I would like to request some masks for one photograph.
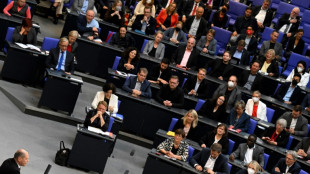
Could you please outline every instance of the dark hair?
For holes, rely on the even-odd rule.
[[[124,51],[122,57],[126,60],[128,60],[129,56],[129,53],[134,50],[137,52],[136,55],[136,57],[132,60],[135,61],[139,61],[140,59],[140,55],[138,49],[135,47],[130,47]]]
[[[212,144],[210,148],[212,151],[216,151],[220,153],[221,153],[222,149],[222,145],[218,143],[213,143],[215,144]]]
[[[273,30],[272,33],[276,32],[277,33],[279,34],[280,33],[276,30]]]
[[[248,137],[248,138],[252,136],[253,137],[255,138],[255,143],[257,139],[257,136],[254,134],[250,134]]]
[[[25,27],[32,27],[32,20],[28,18],[24,18],[22,22],[22,26]]]
[[[152,14],[152,8],[148,6],[145,6],[144,11],[147,9],[149,9]]]
[[[252,7],[250,6],[248,6],[245,11],[249,10],[253,11]]]
[[[302,108],[301,105],[295,105],[293,108],[293,110],[298,112],[302,112]]]
[[[302,74],[305,74],[306,70],[306,66],[307,68],[306,63],[306,62],[302,60],[297,63],[295,68],[294,69],[295,74],[299,72],[298,71],[297,68],[298,64],[302,64],[304,67],[304,71],[303,69]]]
[[[224,103],[219,107],[226,107],[227,102],[226,98],[224,94],[221,94],[217,95],[213,100],[212,98],[211,103],[215,104],[213,105],[216,106],[217,101],[219,97],[223,96],[225,100]]]
[[[255,60],[255,61],[251,63],[251,68],[254,63],[258,63],[260,68],[261,66],[261,65],[259,61],[257,60]]]
[[[238,46],[243,46],[244,48],[245,44],[245,40],[239,40],[238,42]]]
[[[301,79],[301,75],[299,73],[295,73],[293,77],[297,76],[297,78],[298,76],[300,80]]]
[[[224,129],[225,133],[224,133],[223,137],[227,137],[228,135],[228,129],[226,124],[222,123],[218,125],[214,130],[215,136],[217,133],[217,129],[220,127],[224,127]]]
[[[112,94],[114,94],[116,92],[116,88],[114,84],[112,83],[106,83],[102,86],[104,87],[102,88],[104,92],[106,92],[110,90],[112,90]]]
[[[168,66],[170,62],[169,59],[165,58],[164,57],[161,61],[161,63],[168,64]]]
[[[230,10],[230,5],[226,3],[222,6],[226,6],[228,12],[229,8]]]
[[[297,33],[299,32],[303,32],[304,34],[304,30],[303,29],[299,29],[298,28]]]
[[[183,138],[185,138],[185,131],[184,130],[179,128],[179,130],[178,128],[175,132],[175,135],[182,135]]]
[[[127,32],[127,26],[123,25],[121,25],[118,30],[119,32],[121,28],[125,28]]]

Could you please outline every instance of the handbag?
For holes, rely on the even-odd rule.
[[[57,152],[55,158],[55,163],[61,166],[66,166],[67,164],[67,163],[69,156],[71,150],[69,148],[65,148],[64,142],[62,141],[60,141],[60,148]]]

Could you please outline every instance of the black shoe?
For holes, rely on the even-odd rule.
[[[53,21],[54,24],[58,24],[58,18],[56,16]]]

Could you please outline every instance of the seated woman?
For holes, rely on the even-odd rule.
[[[76,43],[76,39],[77,39],[79,35],[77,31],[75,30],[73,30],[69,32],[68,37],[69,44],[67,48],[67,51],[72,53],[75,57],[77,49],[78,45],[77,41]]]
[[[162,153],[171,158],[174,158],[182,161],[186,161],[188,157],[188,149],[189,145],[184,141],[182,140],[185,138],[185,134],[184,130],[180,129],[175,130],[175,134],[174,138],[168,138],[157,147],[157,151]]]
[[[235,103],[235,107],[230,113],[230,115],[228,119],[227,123],[229,126],[230,124],[229,129],[234,129],[238,131],[247,132],[250,125],[250,119],[249,115],[244,112],[245,106],[245,105],[244,101],[240,100]]]
[[[220,95],[214,99],[210,99],[205,102],[202,106],[198,112],[199,115],[203,116],[216,121],[219,122],[224,122],[227,120],[226,115],[226,106],[225,97],[224,95]]]
[[[289,75],[286,80],[287,81],[291,82],[295,73],[299,73],[301,75],[301,79],[300,81],[297,85],[301,87],[306,87],[309,81],[309,73],[306,72],[307,68],[306,70],[306,62],[304,61],[300,61],[296,64],[298,65],[293,69]]]
[[[183,25],[182,21],[178,21],[175,28],[169,28],[165,31],[164,32],[164,39],[168,41],[172,42],[176,44],[182,44],[186,45],[187,41],[187,39],[186,35],[182,30]]]
[[[139,1],[134,10],[134,14],[131,18],[129,22],[128,27],[131,27],[134,22],[137,15],[145,14],[144,13],[144,9],[146,6],[151,8],[151,15],[154,19],[155,18],[155,14],[156,10],[155,9],[154,0],[143,0]]]
[[[104,17],[103,19],[108,22],[112,23],[118,26],[119,26],[123,25],[124,21],[124,12],[122,10],[122,1],[120,0],[115,0],[111,8],[107,9],[107,10],[104,15]]]
[[[216,33],[214,29],[209,29],[209,30],[206,36],[202,36],[198,42],[196,46],[197,49],[203,53],[210,54],[210,55],[214,55],[216,51],[217,40],[214,39],[214,37]]]
[[[226,24],[228,20],[228,17],[226,13],[228,10],[227,6],[223,5],[225,6],[222,6],[222,8],[214,13],[211,23],[211,27],[215,26],[221,28],[226,28]]]
[[[93,127],[98,128],[105,132],[106,131],[107,131],[109,124],[109,120],[110,120],[109,116],[106,112],[107,107],[107,103],[104,101],[100,101],[97,106],[97,109],[92,110],[88,112],[84,122],[84,127],[88,127],[89,126]]]
[[[152,57],[154,57],[161,60],[162,59],[163,59],[165,51],[165,46],[161,41],[163,37],[163,32],[161,31],[157,31],[155,35],[155,40],[149,40],[145,46],[144,51],[143,49],[143,54],[146,54]]]
[[[201,138],[199,142],[202,148],[206,148],[206,147],[210,148],[212,144],[217,143],[221,144],[222,146],[222,152],[223,154],[227,154],[229,147],[229,142],[228,137],[227,126],[224,124],[222,123],[218,125],[214,130],[209,132]]]
[[[119,32],[118,32],[112,36],[110,43],[112,45],[116,45],[121,48],[123,48],[134,47],[135,45],[135,41],[133,37],[128,33],[127,34],[127,30],[126,26],[122,26],[119,28]]]
[[[289,139],[289,133],[288,133],[283,129],[285,129],[287,125],[287,121],[284,119],[278,119],[276,123],[276,127],[270,127],[266,129],[262,136],[262,140],[264,140],[268,143],[272,145],[273,145],[285,148],[287,143]]]
[[[14,15],[25,17],[31,19],[31,14],[29,6],[26,2],[26,0],[13,0],[3,9],[3,13],[9,16]]]
[[[137,74],[139,64],[140,60],[140,56],[138,51],[137,48],[133,47],[129,47],[128,49],[124,51],[122,57],[119,62],[117,69],[118,70],[126,73]]]
[[[289,39],[287,47],[285,51],[284,56],[285,57],[287,58],[287,62],[292,52],[302,55],[305,44],[304,39],[303,41],[302,37],[304,33],[304,30],[302,29],[298,29],[297,33],[296,33],[295,37],[290,37],[290,39]]]
[[[169,28],[172,27],[173,29],[176,25],[178,21],[178,14],[176,12],[176,8],[177,6],[175,2],[174,2],[170,4],[166,9],[162,10],[156,18],[157,23],[156,28],[159,30],[165,31]]]
[[[254,160],[252,161],[248,164],[246,169],[241,169],[235,174],[255,174],[259,173],[262,169],[262,168],[257,161]]]
[[[180,119],[179,119],[174,128],[174,130],[179,129],[183,129],[185,132],[185,136],[188,140],[189,139],[196,141],[197,137],[196,134],[198,121],[198,117],[197,113],[194,109],[190,109],[185,115],[185,116]]]
[[[32,20],[28,18],[24,18],[22,22],[22,26],[17,26],[13,32],[13,42],[17,42],[25,44],[29,44],[36,45],[37,43],[37,36],[35,31],[32,27]]]
[[[116,88],[113,83],[106,83],[103,87],[103,91],[98,91],[95,96],[92,103],[92,108],[96,108],[96,107],[100,100],[101,101],[105,101],[107,103],[108,107],[108,111],[111,113],[117,113],[118,111],[118,96],[115,95]]]
[[[275,51],[273,49],[269,49],[266,53],[264,58],[261,60],[260,61],[261,67],[260,72],[265,73],[266,75],[274,77],[278,77],[279,75],[279,71],[278,64],[275,59]]]
[[[261,93],[258,91],[254,91],[252,94],[252,98],[247,101],[245,112],[247,112],[245,113],[251,116],[256,117],[267,122],[268,122],[266,114],[267,114],[267,109],[266,104],[260,101]]]

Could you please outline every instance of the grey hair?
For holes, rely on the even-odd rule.
[[[288,150],[287,153],[288,154],[292,156],[294,160],[297,160],[298,156],[297,152],[292,150]]]
[[[287,121],[285,119],[281,118],[279,119],[278,119],[276,123],[280,125],[284,128],[286,128],[287,125]]]
[[[242,107],[240,108],[245,109],[245,102],[242,100],[238,101],[235,103],[235,108],[237,108]]]

